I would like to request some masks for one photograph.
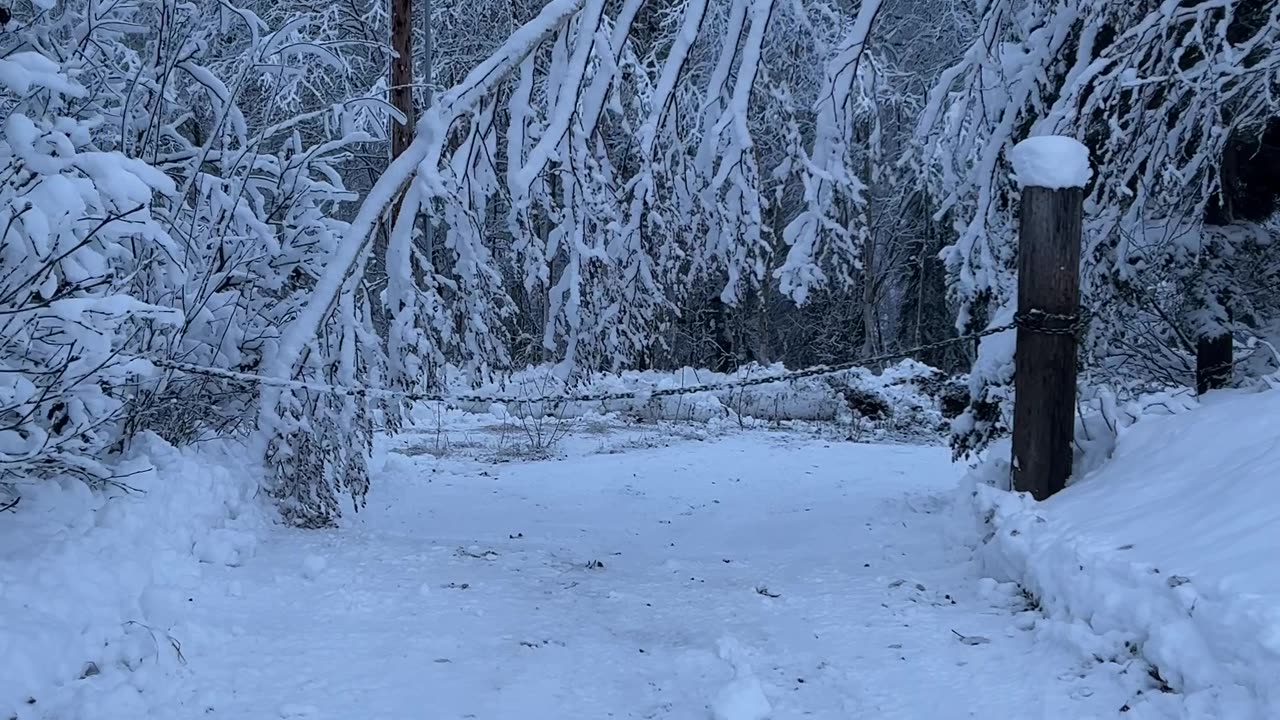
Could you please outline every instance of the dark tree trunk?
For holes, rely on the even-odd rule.
[[[726,304],[718,297],[713,297],[709,303],[711,318],[711,337],[716,347],[712,368],[715,372],[724,373],[732,372],[736,367],[733,341],[730,331]]]

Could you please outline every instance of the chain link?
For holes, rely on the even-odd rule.
[[[829,365],[820,365],[784,373],[730,381],[707,383],[677,387],[594,393],[582,393],[525,397],[493,395],[429,393],[359,386],[346,386],[310,381],[283,379],[163,359],[150,360],[155,366],[182,373],[212,377],[236,382],[292,389],[301,389],[355,398],[388,397],[419,402],[443,402],[462,404],[526,403],[533,404],[588,403],[668,397],[723,391],[839,374],[857,368],[946,348],[1019,328],[1032,332],[1053,335],[1075,335],[1082,331],[1087,321],[1087,313],[1058,314],[1033,310],[1016,314],[1014,321],[975,332],[906,349]],[[1045,322],[1064,323],[1058,327],[1048,327]]]
[[[1090,313],[1082,307],[1077,313],[1051,313],[1037,309],[1016,313],[1014,317],[1014,323],[1017,327],[1037,334],[1050,335],[1068,335],[1080,337],[1087,328]]]

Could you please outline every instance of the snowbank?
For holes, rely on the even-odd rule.
[[[85,720],[146,716],[146,709],[165,702],[172,677],[185,663],[180,651],[187,593],[201,581],[201,563],[239,564],[254,552],[255,531],[270,520],[269,510],[253,498],[261,476],[236,457],[234,445],[178,451],[152,435],[140,438],[120,469],[119,486],[96,492],[77,480],[35,483],[21,488],[22,499],[14,512],[0,513],[0,718],[64,717]]]
[[[507,403],[500,410],[513,416],[546,415],[565,417],[617,413],[649,420],[706,421],[735,417],[772,421],[785,420],[831,421],[852,416],[871,419],[887,425],[936,434],[942,426],[941,401],[947,379],[940,371],[909,359],[876,373],[864,368],[821,377],[656,398],[646,395],[656,390],[725,383],[783,374],[787,370],[780,365],[744,367],[731,375],[687,368],[676,371],[630,371],[617,375],[598,374],[570,387],[546,367],[528,368],[506,381],[475,388],[460,386],[452,388],[456,393],[530,398],[571,394],[639,393],[639,398],[571,403],[553,406],[526,402]],[[491,405],[475,403],[462,407],[471,412],[487,413],[495,410]]]
[[[1275,561],[1280,533],[1280,498],[1275,491],[1275,469],[1280,466],[1280,392],[1223,393],[1186,412],[1176,402],[1158,404],[1170,413],[1158,418],[1131,407],[1111,414],[1115,443],[1092,438],[1093,446],[1112,455],[1059,495],[1042,504],[992,486],[1006,483],[1008,462],[992,462],[975,473],[974,499],[988,532],[978,554],[992,578],[1017,582],[1037,597],[1049,621],[1094,657],[1121,657],[1132,647],[1181,695],[1193,717],[1246,719],[1280,717],[1280,610],[1280,563]]]

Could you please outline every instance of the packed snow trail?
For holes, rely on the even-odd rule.
[[[800,435],[758,432],[718,440],[536,462],[484,463],[471,459],[387,453],[367,509],[347,528],[331,532],[279,530],[264,538],[257,556],[240,568],[209,568],[202,592],[189,600],[192,621],[182,638],[188,695],[166,718],[313,718],[339,720],[598,720],[609,718],[760,720],[766,718],[1055,719],[1118,718],[1134,687],[1118,668],[1088,662],[1033,632],[1019,597],[980,579],[953,533],[957,519],[946,503],[959,474],[944,449],[830,442]]]

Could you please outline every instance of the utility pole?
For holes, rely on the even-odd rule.
[[[424,89],[423,112],[429,111],[433,104],[433,94],[434,72],[432,0],[422,0],[423,14],[422,84]],[[423,219],[422,253],[428,260],[434,263],[435,233],[434,215],[435,203],[429,199]]]
[[[391,0],[390,28],[392,48],[396,55],[391,60],[389,101],[391,105],[405,117],[403,124],[392,117],[390,123],[391,147],[391,160],[395,159],[412,143],[416,118],[413,96],[413,43],[412,22],[413,0]]]

